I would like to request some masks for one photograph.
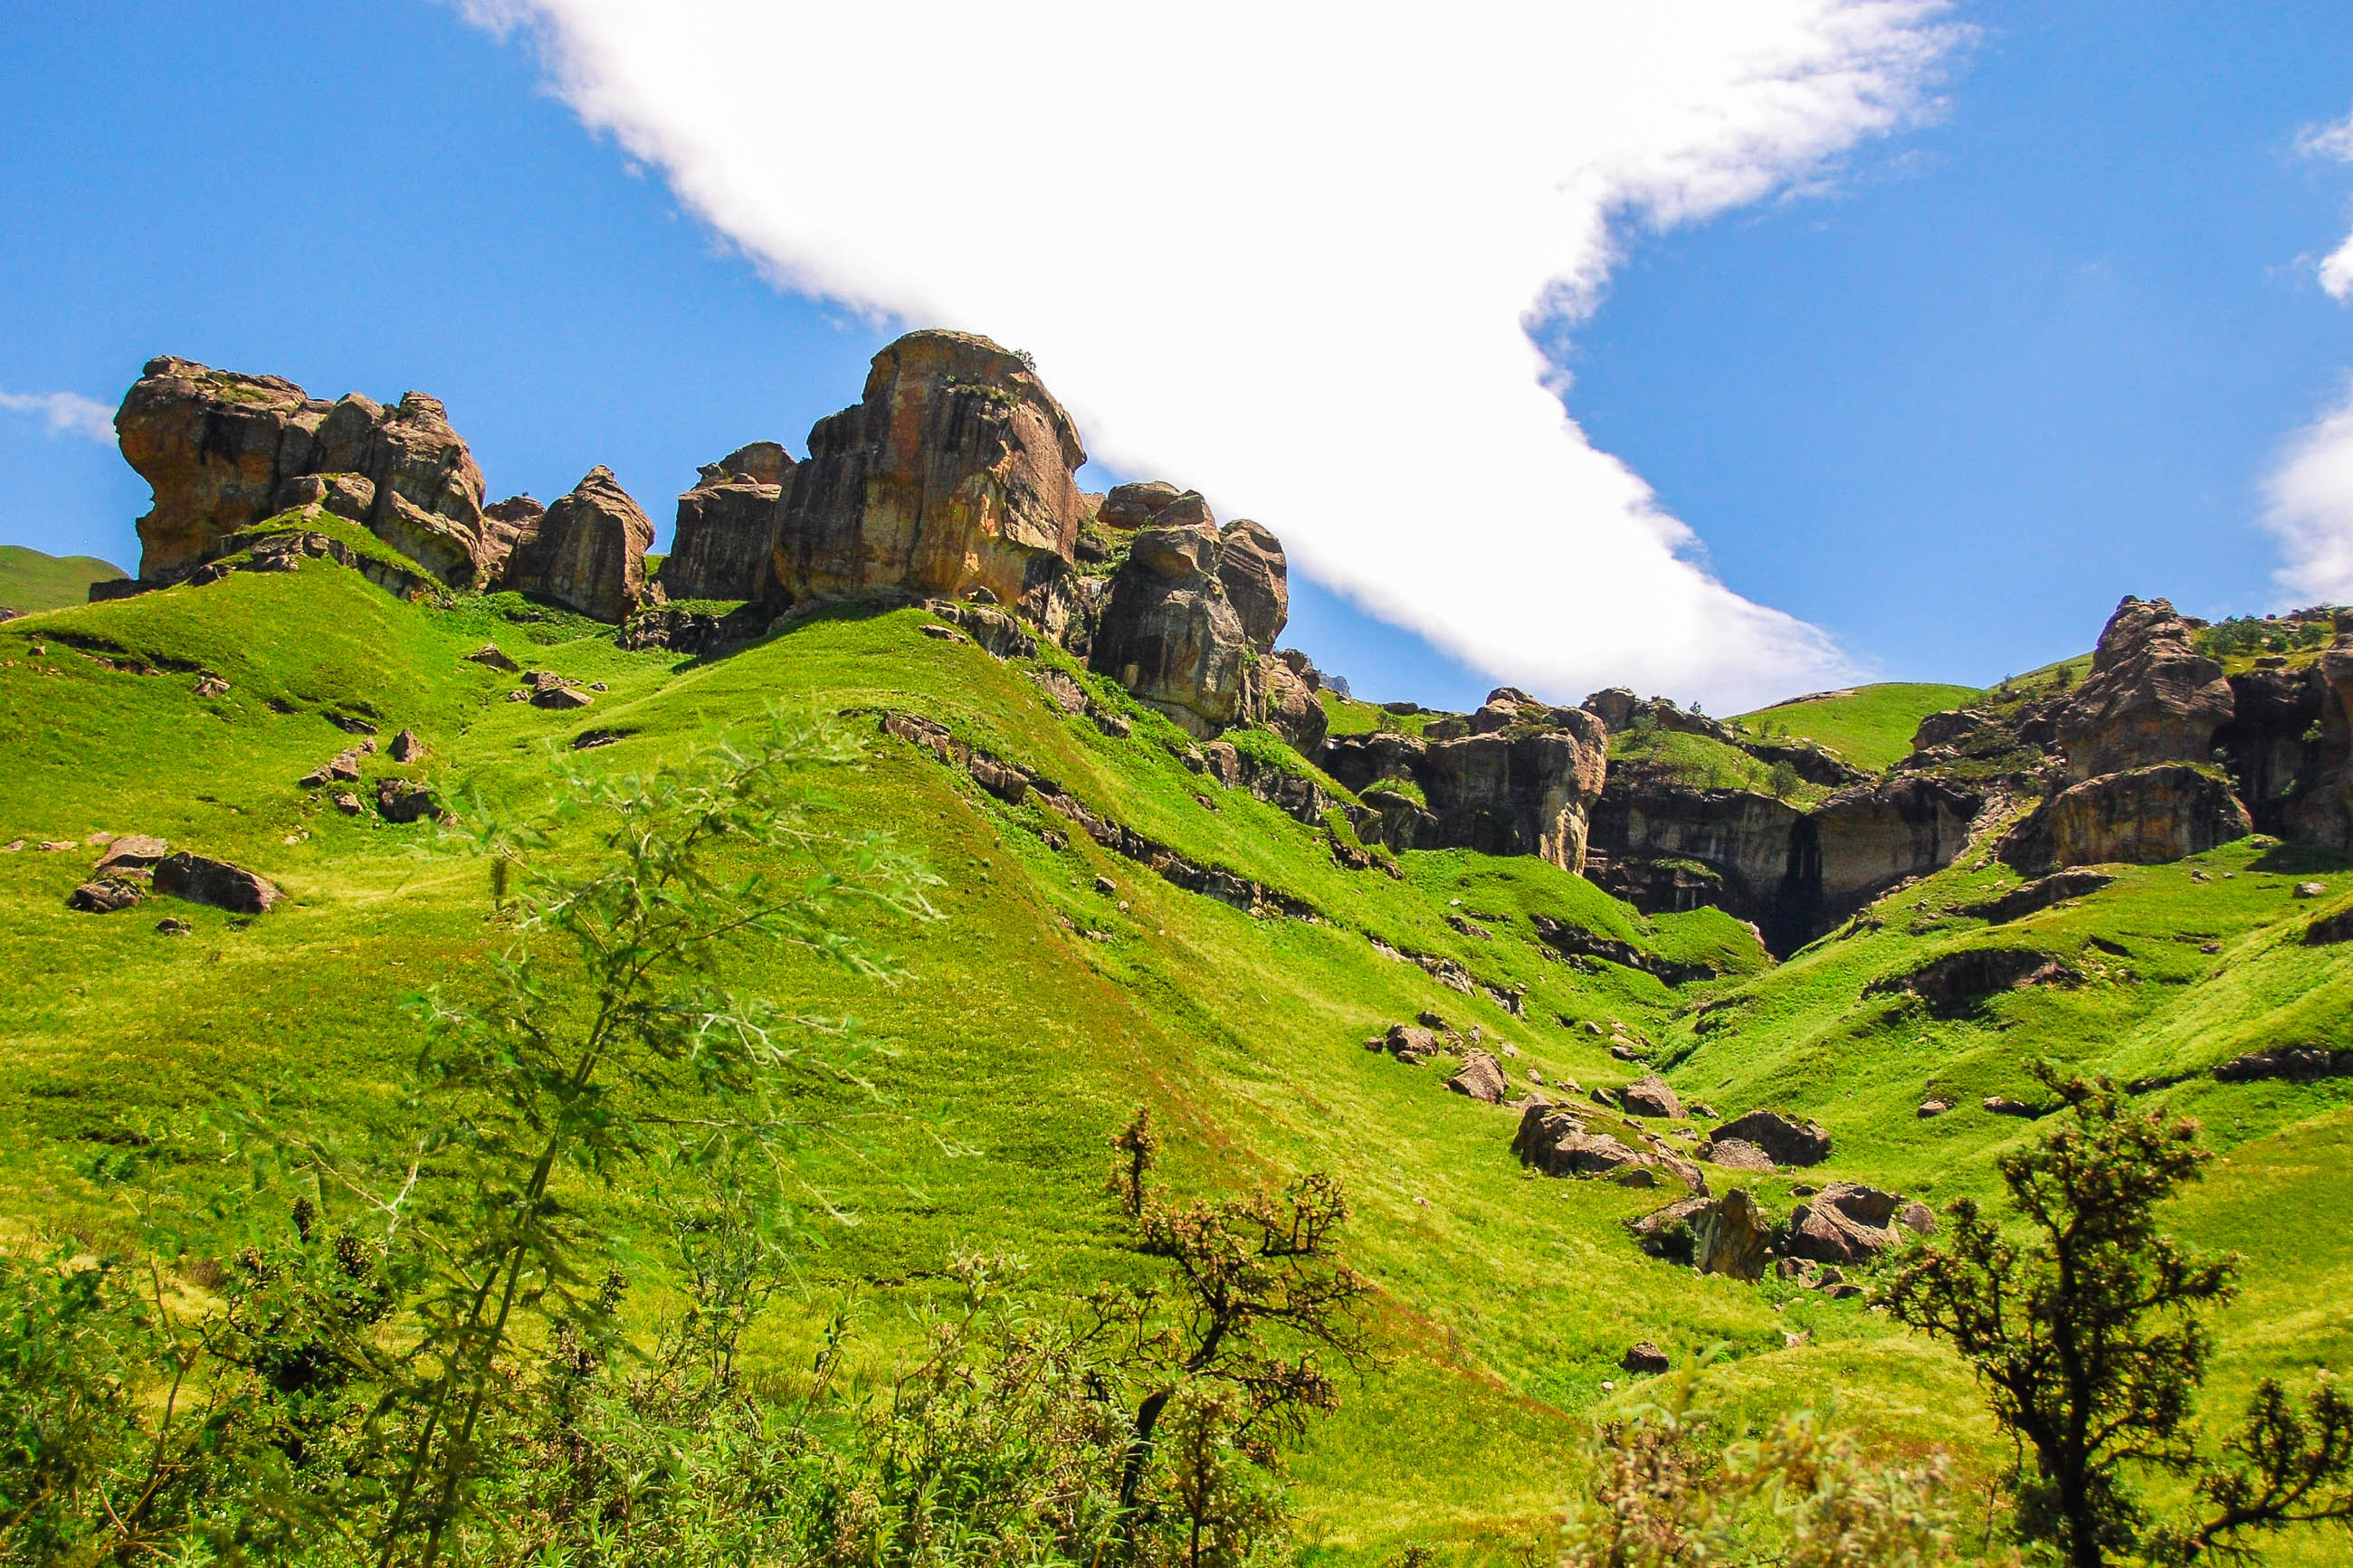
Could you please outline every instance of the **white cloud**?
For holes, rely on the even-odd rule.
[[[73,393],[59,392],[25,395],[0,391],[0,410],[43,415],[52,434],[69,434],[106,442],[114,441],[113,409],[102,404]]]
[[[2305,155],[2353,163],[2353,112],[2342,120],[2303,129],[2297,137],[2297,151]],[[2317,278],[2325,290],[2341,303],[2353,299],[2353,235],[2349,235],[2342,244],[2318,264]]]
[[[1595,306],[1630,230],[1684,224],[1831,177],[1842,153],[1920,112],[1927,82],[1957,37],[1936,0],[1720,0],[1333,6],[1231,0],[1139,7],[1049,0],[1010,9],[947,0],[821,6],[742,0],[458,0],[477,24],[531,35],[563,100],[786,285],[911,325],[954,325],[1031,351],[1107,464],[1200,488],[1219,511],[1265,521],[1309,572],[1490,671],[1561,698],[1616,680],[1734,706],[1842,677],[1848,662],[1820,630],[1735,594],[1699,564],[1695,535],[1565,413],[1527,324],[1572,325]]]
[[[2285,563],[2274,575],[2283,587],[2314,601],[2339,604],[2353,603],[2353,386],[2348,386],[2345,399],[2292,440],[2265,486],[2264,525],[2279,539]]]

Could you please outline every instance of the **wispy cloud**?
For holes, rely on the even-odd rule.
[[[71,435],[106,442],[114,441],[113,409],[102,404],[73,393],[12,394],[0,390],[0,410],[44,416],[50,433]]]
[[[1935,0],[1681,0],[1330,8],[1231,0],[1145,7],[1043,0],[1014,12],[953,0],[822,5],[756,0],[456,0],[479,26],[531,38],[562,99],[787,287],[907,325],[955,325],[1030,351],[1108,464],[1201,488],[1221,513],[1260,517],[1313,574],[1483,668],[1561,698],[1614,680],[1728,704],[1783,694],[1845,673],[1842,654],[1820,629],[1739,595],[1705,569],[1698,539],[1628,466],[1587,440],[1527,330],[1580,322],[1638,236],[1835,180],[1842,155],[1924,113],[1939,68],[1961,37]]]
[[[2264,525],[2279,539],[2284,561],[2275,578],[2285,589],[2315,600],[2339,604],[2353,603],[2353,384],[2348,384],[2343,400],[2292,440],[2265,486]]]
[[[2297,137],[2297,150],[2305,155],[2353,163],[2353,112],[2342,120],[2304,128]],[[2318,264],[2317,278],[2326,291],[2341,302],[2353,299],[2353,233]]]

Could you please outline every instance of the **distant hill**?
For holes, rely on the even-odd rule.
[[[86,603],[90,584],[126,578],[130,574],[107,561],[87,556],[55,557],[22,545],[0,545],[0,605],[23,612],[54,609]]]
[[[1913,732],[1927,714],[1964,706],[1983,694],[1978,689],[1957,685],[1925,683],[1880,683],[1791,700],[1739,717],[1735,721],[1756,733],[1770,732],[1819,742],[1857,766],[1873,771],[1883,770],[1910,753]]]

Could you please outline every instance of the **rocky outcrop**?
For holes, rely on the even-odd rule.
[[[1261,668],[1265,675],[1264,720],[1268,727],[1302,754],[1312,759],[1318,755],[1328,734],[1328,716],[1320,698],[1321,676],[1305,656],[1295,650],[1282,650]]]
[[[1680,1119],[1685,1114],[1683,1105],[1671,1086],[1653,1073],[1628,1084],[1620,1092],[1620,1102],[1630,1114],[1648,1118],[1665,1119]]]
[[[2233,695],[2219,663],[2195,650],[2193,626],[2165,600],[2142,601],[2129,596],[2123,600],[2100,636],[2090,673],[2057,717],[2057,738],[2066,755],[2069,779],[2074,782],[2161,763],[2209,762],[2216,731],[2233,717]]]
[[[2250,816],[2225,777],[2189,763],[2171,763],[2093,777],[2044,800],[2004,837],[1998,853],[2013,868],[2031,875],[2055,868],[2112,863],[2153,864],[2174,861],[2249,836],[2254,830]]]
[[[2089,869],[2071,869],[2039,878],[1993,900],[1962,907],[1958,912],[1966,916],[1983,919],[1996,924],[2010,922],[2070,900],[2088,896],[2113,883],[2115,877]]]
[[[702,468],[698,485],[680,497],[672,542],[656,578],[668,599],[750,600],[758,592],[777,541],[785,489],[794,465],[781,444],[757,441]]]
[[[1720,1274],[1752,1282],[1762,1278],[1772,1259],[1773,1226],[1747,1189],[1734,1189],[1693,1216],[1694,1266],[1701,1274]]]
[[[2337,614],[2334,644],[2322,652],[2306,675],[2319,705],[2318,734],[2312,742],[2291,795],[2278,804],[2276,830],[2296,842],[2329,848],[2353,857],[2353,610]]]
[[[2031,985],[2080,984],[2082,973],[2049,953],[2030,948],[1972,948],[1943,955],[1910,971],[1872,981],[1864,989],[1864,995],[1906,993],[1916,996],[1938,1012],[1957,1013],[1973,1008],[1998,994]]]
[[[153,864],[151,879],[155,893],[243,914],[263,914],[285,896],[274,884],[255,873],[229,863],[182,851],[166,857]]]
[[[891,592],[959,599],[983,586],[1051,635],[1060,635],[1072,615],[1070,584],[1073,548],[1089,510],[1071,477],[1086,458],[1074,425],[1024,359],[976,334],[922,330],[898,339],[875,355],[860,404],[818,421],[808,436],[808,457],[790,472],[761,596],[789,604],[810,598],[854,598]]]
[[[1810,1203],[1800,1205],[1792,1211],[1785,1251],[1787,1255],[1827,1264],[1851,1266],[1867,1262],[1897,1244],[1893,1224],[1905,1202],[1900,1196],[1851,1182],[1831,1182]]]
[[[1507,1084],[1501,1062],[1487,1051],[1473,1048],[1466,1051],[1462,1068],[1447,1081],[1446,1089],[1485,1104],[1501,1104],[1505,1098]]]
[[[1715,1142],[1735,1141],[1748,1143],[1763,1150],[1776,1163],[1801,1166],[1818,1164],[1829,1157],[1832,1144],[1830,1134],[1816,1122],[1791,1117],[1775,1110],[1757,1110],[1718,1126],[1713,1136]]]
[[[1220,530],[1199,495],[1188,491],[1160,509],[1150,524],[1136,531],[1124,563],[1113,576],[1092,641],[1090,665],[1196,736],[1206,738],[1265,710],[1265,661],[1288,610],[1283,556],[1271,536],[1255,524],[1239,521]]]
[[[653,542],[654,526],[607,468],[598,465],[541,517],[532,533],[517,543],[506,567],[505,586],[597,619],[619,625],[647,600],[644,556]]]
[[[115,417],[122,456],[153,487],[154,506],[137,524],[143,547],[140,580],[153,584],[176,580],[217,553],[218,542],[282,511],[311,503],[357,522],[452,586],[474,586],[496,574],[501,542],[483,523],[483,478],[438,400],[412,391],[389,409],[357,393],[329,404],[280,377],[235,374],[168,355],[149,361]]]
[[[1549,708],[1501,688],[1472,721],[1482,731],[1443,742],[1384,731],[1328,740],[1319,759],[1326,771],[1383,815],[1376,835],[1396,848],[1467,847],[1489,853],[1535,855],[1573,872],[1584,869],[1593,803],[1601,795],[1607,762],[1607,735],[1588,711]],[[1380,787],[1384,781],[1411,781],[1427,806]]]

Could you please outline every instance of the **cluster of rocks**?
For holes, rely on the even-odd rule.
[[[1926,1204],[1857,1183],[1832,1181],[1819,1188],[1796,1188],[1802,1201],[1777,1220],[1746,1188],[1736,1188],[1716,1198],[1698,1193],[1628,1223],[1638,1246],[1654,1257],[1692,1267],[1695,1271],[1753,1281],[1774,1272],[1842,1297],[1860,1293],[1843,1269],[1869,1263],[1900,1245],[1906,1234],[1928,1235],[1936,1229],[1936,1216]]]
[[[1502,1105],[1513,1098],[1509,1071],[1502,1058],[1518,1057],[1518,1048],[1506,1042],[1496,1042],[1494,1050],[1489,1050],[1481,1026],[1472,1025],[1467,1031],[1456,1031],[1438,1014],[1423,1012],[1413,1024],[1396,1024],[1383,1034],[1366,1037],[1363,1047],[1410,1066],[1440,1057],[1461,1064],[1444,1083],[1447,1089],[1484,1104]],[[1542,1088],[1542,1074],[1532,1068],[1525,1074],[1530,1084]]]
[[[365,809],[361,796],[353,787],[362,783],[361,759],[377,753],[375,724],[353,715],[330,715],[332,723],[360,739],[296,781],[301,788],[325,791],[332,805],[346,816],[360,816]],[[403,825],[427,819],[445,821],[450,817],[430,787],[410,779],[386,774],[378,778],[372,788],[377,812],[385,821]],[[423,760],[427,749],[413,729],[402,728],[384,751],[389,762],[405,766]]]
[[[285,896],[269,879],[231,863],[183,851],[174,852],[165,839],[135,834],[102,837],[105,847],[87,879],[68,895],[68,907],[83,912],[112,913],[139,905],[153,894],[247,915],[264,914]],[[189,929],[185,922],[168,917],[157,928],[168,934],[183,934]],[[43,845],[43,848],[73,848],[70,844]]]

